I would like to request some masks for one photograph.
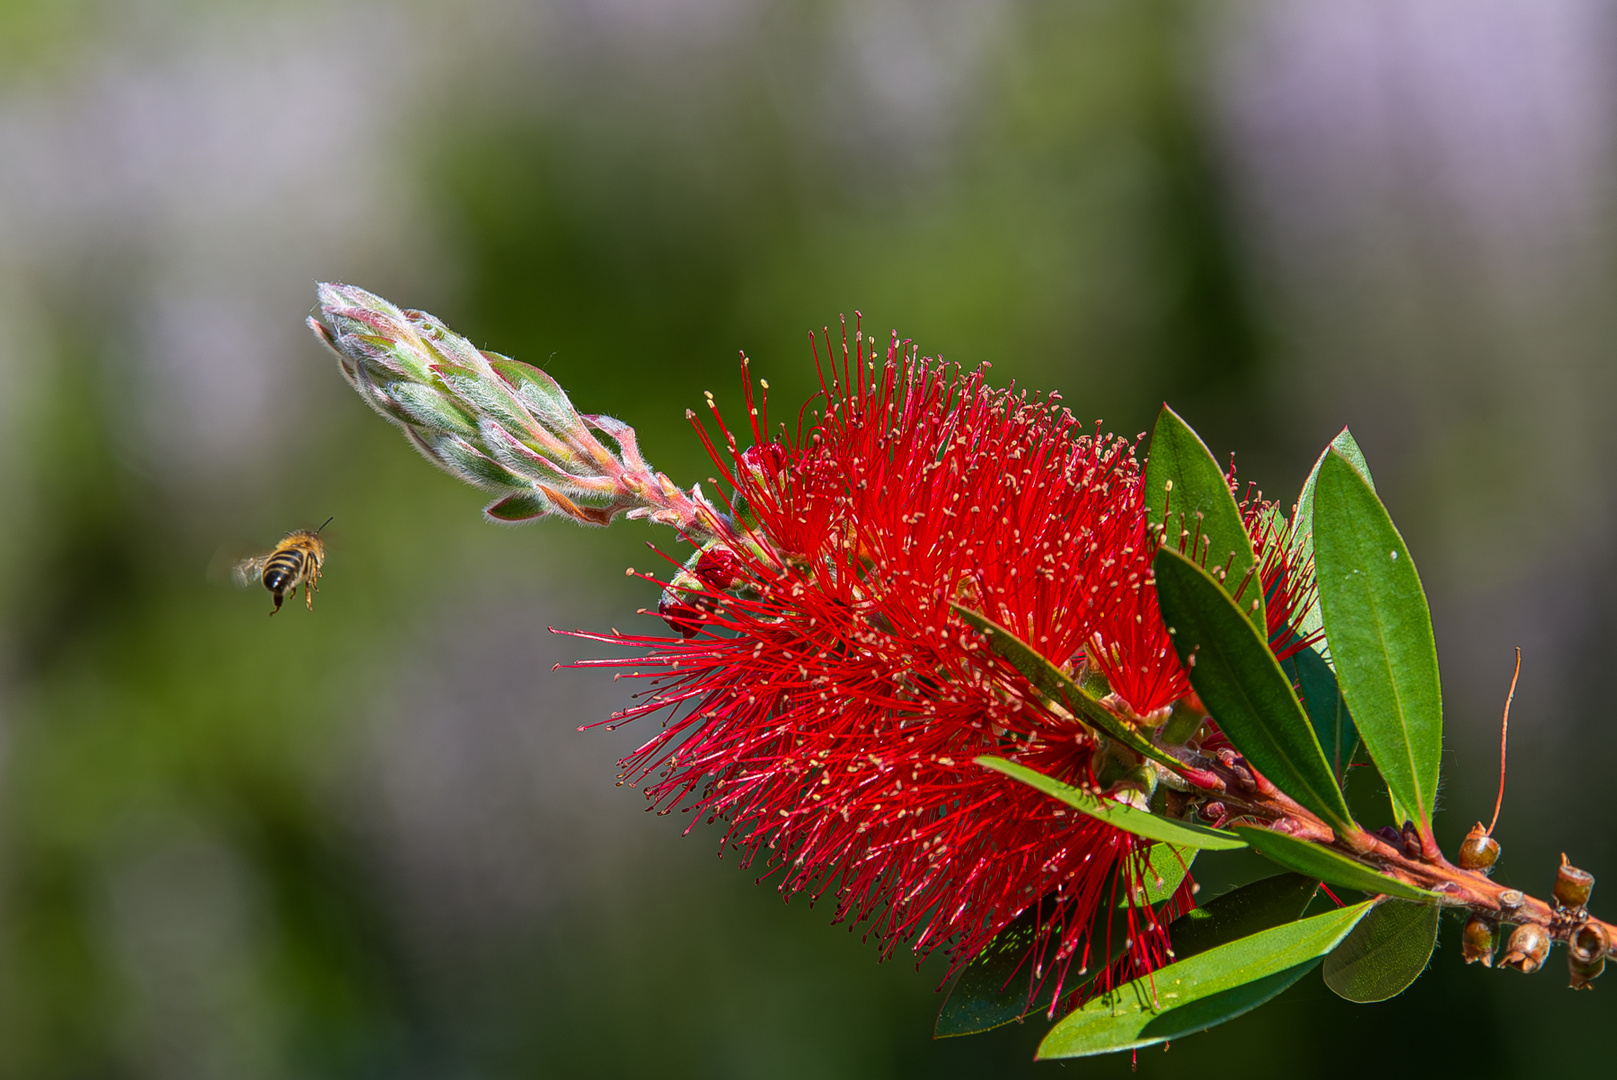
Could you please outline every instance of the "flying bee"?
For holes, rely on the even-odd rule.
[[[305,587],[306,606],[312,611],[312,597],[317,588],[317,579],[326,552],[319,534],[332,519],[328,518],[317,531],[298,530],[288,534],[267,554],[242,560],[235,568],[235,577],[238,584],[249,588],[257,580],[271,593],[274,603],[271,615],[279,611],[286,595],[294,596],[300,584]]]

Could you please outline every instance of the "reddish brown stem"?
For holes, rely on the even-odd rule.
[[[1243,774],[1259,779],[1250,765],[1236,755],[1231,763],[1197,754],[1188,761],[1180,776],[1210,799],[1220,800],[1236,816],[1249,817],[1268,827],[1327,846],[1369,868],[1408,885],[1438,893],[1442,906],[1462,908],[1497,923],[1517,925],[1531,923],[1543,927],[1553,940],[1565,943],[1575,929],[1589,923],[1603,927],[1612,945],[1607,955],[1617,956],[1617,925],[1596,919],[1581,909],[1566,909],[1495,882],[1481,872],[1462,869],[1449,862],[1431,840],[1429,830],[1421,829],[1421,852],[1417,857],[1364,830],[1340,835],[1305,808],[1266,783],[1243,782]]]

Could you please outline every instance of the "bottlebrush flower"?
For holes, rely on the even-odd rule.
[[[1301,613],[1317,602],[1318,590],[1310,548],[1306,553],[1298,541],[1301,525],[1295,514],[1288,520],[1277,502],[1263,501],[1261,492],[1251,493],[1240,505],[1244,526],[1258,554],[1258,576],[1264,599],[1266,630],[1270,649],[1280,661],[1313,644],[1321,635],[1318,629],[1309,635],[1298,631]],[[1232,465],[1229,478],[1234,490],[1234,470]]]
[[[1076,1008],[1041,1041],[1039,1057],[1074,1057],[1152,1045],[1229,1019],[1282,990],[1321,957],[1327,986],[1352,1002],[1382,1001],[1420,975],[1436,942],[1440,907],[1469,910],[1465,959],[1487,958],[1492,926],[1516,925],[1502,964],[1536,971],[1554,940],[1567,944],[1572,988],[1587,988],[1614,952],[1617,928],[1587,913],[1593,875],[1562,862],[1550,904],[1488,879],[1495,857],[1447,862],[1430,830],[1442,745],[1441,701],[1429,609],[1411,558],[1345,428],[1319,458],[1289,523],[1259,495],[1236,504],[1234,480],[1180,416],[1163,406],[1145,480],[1129,443],[1085,431],[1055,402],[986,388],[983,378],[891,344],[879,369],[862,335],[823,371],[818,409],[794,436],[767,437],[763,403],[746,387],[753,445],[743,450],[714,410],[722,443],[703,437],[731,490],[718,503],[679,488],[643,461],[627,424],[578,413],[543,372],[476,349],[434,320],[348,286],[322,286],[318,333],[358,392],[438,465],[500,496],[484,512],[500,522],[560,515],[593,526],[637,516],[675,527],[697,550],[666,584],[658,609],[678,637],[581,635],[649,649],[645,658],[596,661],[653,681],[617,724],[661,712],[664,729],[622,763],[663,814],[678,808],[727,825],[725,838],[790,894],[833,895],[837,918],[869,923],[885,949],[950,950],[955,967],[980,956],[939,1019],[943,1036],[1019,1015],[1017,979],[1054,1014],[1070,999],[1132,980],[1119,996]],[[1176,847],[1151,848],[1109,822],[1198,850],[1246,846],[1295,875],[1242,885],[1176,933],[1182,956],[1170,969],[1166,922],[1190,906],[1192,885],[1144,881]],[[1405,825],[1371,832],[1354,820],[1339,785],[1356,742],[1364,745]],[[1338,911],[1302,918],[1317,881],[1375,894]],[[1191,813],[1236,824],[1222,833],[1171,820]],[[1154,809],[1160,816],[1091,802],[1074,791]],[[1260,589],[1267,647],[1252,631]],[[1289,672],[1271,661],[1301,651]]]
[[[1140,875],[1142,842],[972,762],[985,752],[1011,758],[1065,782],[1142,801],[1152,783],[1120,775],[1091,732],[1050,704],[950,611],[952,601],[980,610],[1083,678],[1104,678],[1121,715],[1151,717],[1189,691],[1157,609],[1149,571],[1153,552],[1132,443],[1083,429],[1056,401],[989,389],[977,373],[918,357],[894,340],[878,367],[859,333],[823,385],[818,414],[793,437],[767,438],[763,399],[747,398],[756,445],[743,450],[717,417],[723,445],[708,445],[734,494],[735,527],[703,549],[676,578],[660,608],[680,637],[611,635],[597,639],[642,647],[651,655],[597,664],[628,666],[655,683],[615,724],[663,712],[665,728],[623,763],[662,813],[677,807],[728,825],[724,837],[750,866],[759,858],[785,894],[833,895],[837,921],[869,922],[887,953],[906,942],[921,956],[947,945],[958,968],[1020,913],[1042,899],[1043,936],[1059,939],[1050,974],[1058,988],[1074,962],[1080,970],[1107,962],[1107,936],[1129,937],[1134,974],[1165,961],[1166,931],[1149,910],[1128,909],[1091,937],[1091,915],[1119,901]],[[1188,883],[1175,907],[1189,907]]]

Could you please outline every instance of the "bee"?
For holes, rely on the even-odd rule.
[[[271,615],[279,611],[286,595],[295,595],[299,585],[305,586],[306,606],[312,611],[312,597],[317,588],[317,579],[326,552],[319,534],[333,518],[328,518],[317,531],[299,530],[287,534],[268,554],[245,559],[234,568],[237,584],[249,588],[257,580],[271,593],[274,603]]]

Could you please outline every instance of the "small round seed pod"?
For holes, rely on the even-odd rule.
[[[1557,905],[1563,909],[1580,910],[1586,905],[1590,897],[1594,880],[1593,875],[1570,865],[1563,853],[1561,865],[1558,869],[1552,895]]]
[[[1495,945],[1495,927],[1491,922],[1479,915],[1472,915],[1464,927],[1462,937],[1462,956],[1467,964],[1480,961],[1487,967],[1491,967]]]
[[[1588,922],[1574,930],[1568,940],[1568,961],[1571,989],[1592,989],[1592,980],[1601,974],[1605,965],[1605,959],[1611,943],[1604,927],[1598,923]]]
[[[1500,962],[1501,966],[1513,967],[1525,974],[1531,974],[1542,966],[1550,950],[1551,941],[1545,929],[1537,924],[1527,923],[1517,927],[1510,937],[1505,954]]]
[[[1462,869],[1489,873],[1499,857],[1500,847],[1479,821],[1470,831],[1460,846],[1458,854],[1458,864]]]

